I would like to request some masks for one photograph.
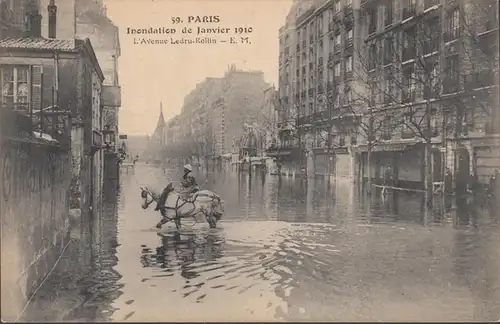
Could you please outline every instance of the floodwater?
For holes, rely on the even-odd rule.
[[[254,174],[251,178],[228,171],[213,175],[196,175],[201,187],[215,190],[224,198],[226,213],[216,229],[209,229],[207,224],[187,224],[178,232],[170,222],[159,231],[154,226],[160,219],[153,205],[147,210],[141,209],[140,186],[147,186],[159,190],[181,176],[176,170],[162,170],[146,164],[138,164],[133,172],[122,171],[120,189],[107,188],[101,216],[73,230],[71,242],[57,266],[30,303],[22,318],[28,321],[286,321],[313,320],[338,321],[495,321],[500,319],[500,227],[498,217],[462,199],[443,214],[425,211],[421,194],[401,192],[381,198],[376,192],[370,201],[349,182],[326,184],[321,180],[307,181]]]

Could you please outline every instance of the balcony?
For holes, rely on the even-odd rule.
[[[317,88],[317,93],[319,94],[323,94],[324,92],[324,86],[321,84],[319,84]]]
[[[472,73],[466,76],[465,77],[464,84],[465,90],[472,90],[490,86],[496,84],[496,78],[494,71],[490,70],[486,70],[478,72]]]
[[[403,48],[402,57],[402,61],[404,62],[413,59],[415,59],[416,54],[416,50],[414,47],[411,47],[407,48]]]
[[[416,7],[414,6],[410,6],[408,7],[403,9],[403,20],[405,20],[411,17],[415,16],[416,12]]]
[[[315,92],[315,89],[314,88],[310,88],[309,90],[308,88],[308,95],[309,97],[313,97]]]

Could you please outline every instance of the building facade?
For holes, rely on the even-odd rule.
[[[264,99],[264,92],[269,86],[264,80],[263,73],[258,71],[246,71],[238,70],[235,66],[231,66],[222,78],[208,78],[197,86],[185,98],[181,114],[167,123],[167,150],[171,156],[185,156],[191,160],[195,160],[208,167],[208,162],[221,165],[223,157],[230,157],[232,153],[239,154],[239,142],[244,132],[243,123],[266,123],[261,112]],[[206,162],[201,162],[202,157]]]
[[[107,17],[107,11],[105,6],[101,0],[77,0],[73,4],[77,13],[74,23],[76,36],[82,38],[89,38],[94,48],[96,56],[101,67],[104,76],[104,80],[102,88],[102,119],[103,141],[109,148],[104,151],[105,173],[108,178],[118,178],[118,151],[119,147],[118,142],[119,131],[118,124],[119,109],[121,105],[121,89],[119,80],[118,63],[121,53],[118,27]]]
[[[38,1],[16,1],[15,10],[24,14],[22,30],[15,31],[4,27],[0,40],[0,85],[3,90],[0,95],[2,130],[1,168],[4,172],[1,209],[2,219],[2,236],[2,254],[9,263],[2,261],[2,306],[2,317],[15,319],[24,304],[30,297],[69,242],[67,234],[71,223],[90,220],[90,210],[93,206],[94,188],[100,189],[102,169],[94,153],[98,150],[93,133],[100,132],[100,92],[103,76],[90,41],[64,35],[59,38],[57,33],[64,21],[61,17],[65,10],[59,11],[54,1],[49,2],[45,12]],[[69,212],[69,208],[80,208],[82,217],[78,218]],[[63,10],[72,1],[62,3]],[[76,199],[72,200],[74,191],[78,192]],[[1,20],[10,24],[10,20]]]
[[[329,1],[300,1],[294,4],[285,25],[280,31],[280,43],[279,128],[283,159],[302,160],[297,164],[316,174],[332,175],[338,178],[390,178],[402,185],[420,187],[426,176],[425,164],[431,160],[433,182],[442,182],[445,168],[451,169],[459,179],[475,173],[483,184],[500,162],[493,152],[498,152],[497,135],[493,125],[498,123],[498,3],[494,1],[434,1],[428,0],[372,1],[333,0]],[[298,148],[300,153],[295,156],[289,153]],[[426,160],[427,149],[433,157]]]

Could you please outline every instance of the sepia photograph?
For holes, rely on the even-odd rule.
[[[396,322],[500,322],[500,123],[499,0],[0,0],[0,110],[1,322]]]

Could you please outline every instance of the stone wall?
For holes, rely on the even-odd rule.
[[[41,282],[47,275],[68,242],[69,216],[68,218],[69,200],[68,191],[71,171],[70,152],[55,145],[21,139],[3,139],[1,146],[0,168],[2,177],[0,213],[1,217],[1,298],[2,320],[15,320],[23,308],[27,300]]]

